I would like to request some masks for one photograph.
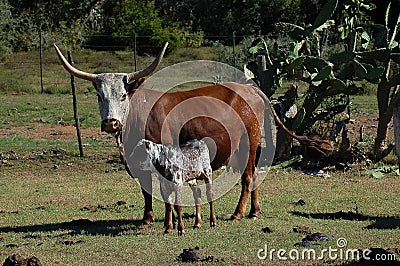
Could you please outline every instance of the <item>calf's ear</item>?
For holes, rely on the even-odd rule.
[[[151,150],[150,149],[150,143],[147,141],[145,141],[145,146],[147,151]]]

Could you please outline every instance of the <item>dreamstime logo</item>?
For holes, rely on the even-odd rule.
[[[248,133],[246,129],[246,121],[242,119],[252,115],[256,117],[262,131],[264,147],[261,152],[259,163],[267,168],[271,165],[275,151],[275,125],[270,107],[267,103],[264,110],[256,109],[253,103],[255,93],[253,89],[249,87],[245,89],[229,85],[224,82],[233,82],[250,85],[257,86],[251,79],[246,78],[245,74],[239,70],[226,64],[205,60],[197,60],[177,64],[164,68],[150,76],[144,84],[144,88],[154,91],[145,95],[140,93],[140,89],[132,96],[138,98],[131,101],[130,109],[139,108],[140,112],[140,118],[128,116],[128,124],[124,133],[124,139],[135,140],[123,143],[129,169],[133,172],[138,169],[135,160],[135,145],[139,139],[145,138],[146,130],[146,123],[154,120],[155,115],[164,115],[154,113],[154,108],[159,102],[165,93],[187,90],[223,82],[225,90],[231,90],[230,95],[235,95],[244,99],[250,111],[245,115],[241,114],[229,103],[212,92],[194,94],[182,101],[177,101],[162,121],[161,127],[153,129],[159,132],[162,144],[170,144],[179,145],[181,130],[192,122],[199,118],[207,118],[209,130],[215,130],[222,133],[218,136],[205,134],[203,140],[208,146],[211,162],[218,154],[218,141],[212,138],[226,137],[225,144],[230,148],[231,153],[235,153],[240,145],[240,156],[229,158],[228,166],[235,166],[240,165],[235,174],[228,167],[213,180],[214,199],[221,197],[229,191],[235,184],[240,183],[240,178],[245,169],[250,150]],[[158,199],[163,200],[159,190],[159,183],[156,176],[152,175],[152,188],[141,187]],[[195,205],[189,185],[185,184],[183,188],[182,199],[182,205]],[[259,175],[259,186],[266,175]],[[200,190],[205,191],[205,184],[200,183]],[[259,112],[265,112],[260,117]],[[266,119],[259,119],[265,115]]]
[[[316,261],[321,260],[336,260],[357,261],[361,260],[368,261],[387,261],[387,262],[396,260],[395,254],[375,254],[369,249],[351,249],[347,248],[347,240],[344,238],[338,238],[336,242],[336,247],[331,247],[320,249],[309,248],[305,248],[301,250],[295,249],[285,250],[287,249],[280,249],[270,248],[265,244],[264,248],[258,250],[257,255],[258,259],[263,260],[276,260],[294,260],[292,261],[301,260],[312,260]]]

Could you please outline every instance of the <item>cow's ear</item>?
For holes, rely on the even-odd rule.
[[[128,93],[130,93],[137,89],[139,89],[141,85],[145,82],[145,78],[138,78],[140,79],[136,80],[129,84],[128,91],[129,89]]]

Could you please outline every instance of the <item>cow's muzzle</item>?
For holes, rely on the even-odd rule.
[[[101,124],[101,131],[104,132],[111,133],[115,133],[122,130],[122,126],[120,122],[121,121],[119,121],[115,119],[105,119],[107,120],[103,120]]]

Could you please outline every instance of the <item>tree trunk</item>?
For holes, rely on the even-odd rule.
[[[387,137],[388,125],[392,118],[393,110],[392,106],[390,103],[391,100],[390,97],[391,88],[386,76],[384,75],[381,82],[379,83],[377,93],[378,109],[379,113],[379,117],[377,130],[377,134],[375,139],[374,148],[375,162],[379,161],[385,157],[393,149],[393,145],[387,146],[386,141]]]
[[[400,101],[397,96],[394,103],[393,113],[393,117],[394,133],[395,145],[397,158],[398,160],[398,165],[400,169]]]

